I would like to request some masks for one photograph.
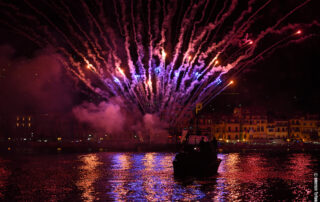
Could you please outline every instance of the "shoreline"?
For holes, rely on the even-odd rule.
[[[180,144],[137,144],[120,143],[116,144],[96,143],[62,143],[58,142],[54,143],[40,143],[34,142],[30,143],[14,143],[2,142],[0,145],[0,153],[8,154],[13,153],[37,154],[38,153],[79,153],[102,152],[178,152],[182,145]],[[299,144],[282,144],[284,145],[276,144],[269,145],[265,144],[243,144],[223,143],[218,145],[218,153],[248,152],[263,152],[267,151],[270,152],[274,151],[289,152],[320,152],[320,144],[301,143]]]

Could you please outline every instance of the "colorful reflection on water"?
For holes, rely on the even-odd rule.
[[[96,195],[94,185],[95,181],[96,182],[100,175],[100,170],[97,169],[98,165],[103,164],[99,160],[96,154],[88,154],[90,155],[85,155],[79,156],[79,160],[83,163],[79,167],[79,179],[77,183],[76,184],[79,189],[82,190],[82,196],[81,198],[86,201],[92,201],[94,200]]]
[[[93,153],[80,155],[45,155],[0,157],[0,200],[15,200],[24,201],[37,200],[54,201],[61,200],[84,201],[130,201],[134,200],[143,201],[162,201],[183,200],[192,201],[196,200],[225,201],[238,201],[247,200],[251,201],[280,200],[291,200],[296,201],[313,200],[313,174],[319,170],[319,154],[293,153],[250,153],[246,154],[240,153],[218,154],[222,160],[217,175],[207,178],[197,178],[175,179],[173,174],[172,161],[174,157],[174,153]]]

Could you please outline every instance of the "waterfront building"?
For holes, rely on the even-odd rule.
[[[206,132],[201,134],[207,134],[221,141],[232,142],[253,142],[261,140],[271,140],[275,139],[291,141],[310,141],[319,139],[320,133],[320,122],[318,117],[313,115],[298,116],[287,119],[270,119],[265,113],[258,110],[252,110],[239,108],[235,108],[233,114],[228,116],[224,115],[217,116],[209,115],[201,115],[198,124],[201,131],[205,131]],[[194,126],[196,125],[194,121]]]
[[[298,140],[301,139],[301,119],[300,117],[297,117],[289,119],[289,131],[288,135],[290,139]]]
[[[319,128],[318,121],[319,120],[309,119],[309,117],[304,118],[304,116],[301,120],[300,131],[301,129],[300,138],[304,141],[309,141],[314,140],[318,138],[318,132]]]
[[[235,117],[226,117],[228,118],[224,120],[225,135],[224,133],[223,139],[228,140],[240,140],[241,136],[241,129],[240,131],[241,125],[240,120]]]
[[[288,121],[286,120],[271,120],[273,121],[269,121],[268,124],[267,139],[287,139],[288,137]]]

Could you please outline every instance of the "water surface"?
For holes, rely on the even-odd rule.
[[[33,200],[50,201],[62,200],[67,201],[130,201],[134,200],[145,201],[197,200],[228,201],[240,201],[244,200],[259,201],[290,200],[314,200],[314,173],[318,173],[319,165],[319,155],[302,153],[240,153],[218,154],[222,161],[218,170],[218,174],[209,178],[197,178],[175,179],[173,174],[172,161],[174,157],[174,153],[105,153],[75,154],[43,155],[26,155],[0,156],[0,200],[8,200],[29,201]]]

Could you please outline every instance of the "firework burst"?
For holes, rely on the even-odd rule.
[[[317,21],[307,24],[291,24],[283,25],[287,18],[307,4],[309,0],[301,2],[271,24],[266,26],[257,26],[260,18],[268,18],[268,14],[263,13],[272,6],[271,0],[262,2],[251,0],[244,4],[234,0],[221,2],[204,0],[196,1],[155,1],[149,0],[91,1],[37,1],[37,3],[26,0],[18,5],[11,3],[1,3],[1,23],[5,24],[12,30],[30,39],[40,47],[53,46],[61,56],[60,61],[66,69],[72,73],[73,77],[85,84],[89,90],[106,100],[115,97],[122,97],[128,111],[135,107],[143,114],[149,113],[158,115],[161,119],[173,125],[186,118],[184,114],[195,107],[196,103],[201,103],[205,105],[226,88],[233,83],[230,77],[235,77],[243,68],[254,63],[278,47],[293,42],[297,42],[313,36],[313,34],[305,34],[304,29],[309,29],[314,26],[320,27]],[[259,48],[265,38],[270,35],[279,36],[271,43]]]

